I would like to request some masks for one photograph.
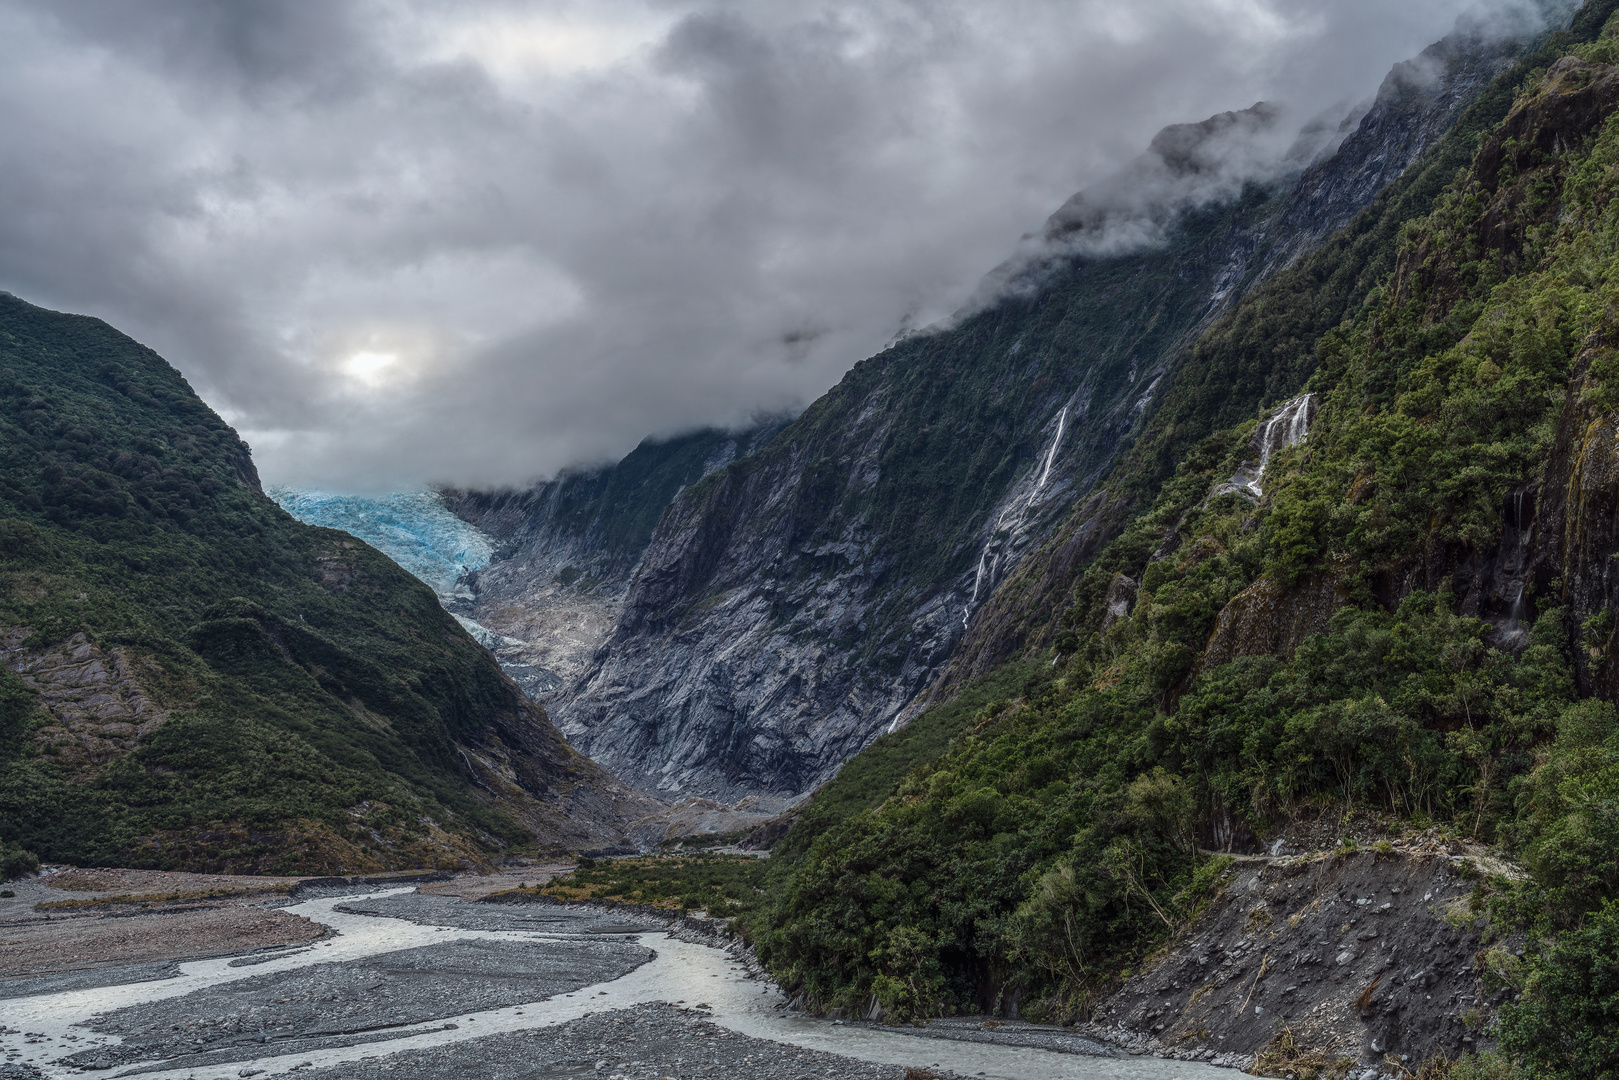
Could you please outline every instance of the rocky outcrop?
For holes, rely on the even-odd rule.
[[[0,638],[0,661],[16,673],[52,722],[31,731],[30,739],[40,753],[98,764],[134,750],[166,720],[170,711],[155,704],[141,680],[141,668],[150,677],[158,671],[151,658],[136,658],[123,648],[103,650],[80,632],[53,648],[27,648],[32,631],[21,627]]]
[[[1211,636],[1195,671],[1209,670],[1243,656],[1265,655],[1289,658],[1307,637],[1327,631],[1332,614],[1345,602],[1342,591],[1332,576],[1322,573],[1289,589],[1270,578],[1262,578],[1230,600],[1218,615]]]
[[[1412,1067],[1437,1054],[1451,1058],[1486,1047],[1494,1012],[1510,992],[1488,978],[1489,968],[1515,968],[1522,943],[1485,944],[1482,917],[1468,906],[1475,877],[1513,869],[1484,850],[1420,836],[1381,845],[1278,857],[1244,857],[1234,861],[1222,893],[1180,942],[1095,1010],[1089,1030],[1133,1050],[1254,1067],[1256,1055],[1268,1076],[1303,1071],[1303,1066],[1377,1068],[1391,1061]]]
[[[446,604],[498,658],[504,668],[534,700],[552,704],[566,697],[618,620],[626,588],[663,510],[684,487],[767,444],[787,421],[768,419],[740,432],[706,429],[671,439],[647,439],[619,463],[598,468],[573,470],[522,491],[486,492],[447,490],[440,495],[451,511],[492,538],[496,548],[485,565],[462,578],[457,596],[445,597]]]

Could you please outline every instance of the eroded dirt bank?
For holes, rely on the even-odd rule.
[[[1357,1066],[1349,1075],[1415,1064],[1439,1053],[1451,1058],[1482,1048],[1489,1023],[1508,992],[1485,978],[1488,966],[1522,950],[1518,941],[1488,943],[1467,902],[1479,874],[1512,871],[1487,851],[1426,836],[1356,847],[1236,860],[1225,890],[1187,936],[1097,1010],[1090,1031],[1139,1052],[1166,1052],[1182,1058],[1254,1061],[1255,1054],[1277,1054],[1288,1036],[1300,1054]]]

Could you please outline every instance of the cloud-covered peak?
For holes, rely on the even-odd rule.
[[[1073,223],[1126,221],[1143,191],[1196,194],[1278,166],[1304,119],[1370,96],[1390,67],[1444,34],[1469,0],[1219,0],[813,0],[465,0],[336,0],[312,5],[230,0],[0,0],[0,204],[0,286],[39,304],[100,315],[164,353],[253,444],[266,481],[348,490],[524,483],[569,465],[619,458],[647,435],[740,424],[756,413],[801,407],[903,329],[938,321],[1076,189],[1091,193]],[[1104,178],[1141,166],[1136,189],[1108,193]],[[1154,132],[1210,113],[1227,119],[1172,129],[1142,158]]]

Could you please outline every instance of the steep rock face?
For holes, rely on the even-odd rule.
[[[1007,300],[949,331],[912,338],[863,363],[767,448],[691,488],[669,509],[643,558],[615,631],[572,699],[556,704],[558,720],[576,746],[646,789],[727,798],[762,792],[788,799],[816,785],[887,725],[951,654],[976,606],[1106,466],[1150,399],[1163,358],[1205,313],[1229,250],[1265,197],[1255,192],[1248,200],[1194,214],[1180,244],[1138,256],[1078,262],[1036,298]]]
[[[1199,441],[1298,392],[1314,368],[1318,340],[1352,314],[1395,265],[1396,240],[1404,223],[1424,217],[1458,170],[1473,163],[1477,138],[1508,116],[1518,83],[1535,64],[1526,44],[1463,33],[1444,40],[1390,74],[1369,110],[1335,153],[1308,168],[1278,214],[1288,227],[1271,233],[1274,245],[1254,274],[1271,274],[1215,322],[1199,343],[1174,357],[1161,391],[1145,411],[1139,436],[1091,498],[1076,507],[1045,544],[1030,553],[979,613],[951,663],[909,712],[954,693],[955,688],[1017,656],[1060,643],[1074,621],[1074,592],[1087,561],[1073,557],[1076,550],[1094,553],[1114,537],[1172,478],[1177,464],[1208,449]],[[1175,529],[1167,528],[1163,543],[1173,544]],[[1566,10],[1547,17],[1566,20]]]
[[[1418,56],[1393,68],[1367,110],[1333,155],[1308,169],[1289,198],[1283,217],[1291,236],[1272,251],[1266,270],[1277,271],[1348,223],[1450,130],[1457,120],[1487,86],[1523,54],[1523,41],[1464,30],[1432,45]]]
[[[1096,1009],[1088,1030],[1136,1051],[1252,1068],[1257,1054],[1265,1074],[1299,1072],[1305,1059],[1277,1036],[1286,1028],[1294,1044],[1349,1069],[1381,1064],[1389,1055],[1415,1064],[1437,1054],[1452,1058],[1484,1048],[1495,1009],[1512,993],[1486,978],[1488,968],[1511,963],[1522,942],[1495,943],[1489,966],[1478,963],[1487,951],[1482,921],[1467,906],[1473,878],[1484,873],[1519,872],[1485,850],[1417,837],[1386,846],[1386,851],[1310,852],[1278,857],[1249,857],[1234,864],[1221,894],[1185,937]]]
[[[765,792],[786,800],[813,787],[897,718],[956,651],[969,625],[1003,618],[1009,604],[985,601],[1083,498],[1084,513],[1042,552],[1036,572],[1057,590],[1128,518],[1129,501],[1091,494],[1157,398],[1187,337],[1276,265],[1371,196],[1366,178],[1399,174],[1490,76],[1522,49],[1474,40],[1435,51],[1423,80],[1394,76],[1355,137],[1308,170],[1308,192],[1294,175],[1277,186],[1248,185],[1223,202],[1180,209],[1162,246],[1131,255],[1106,255],[1112,194],[1074,200],[1054,217],[1045,238],[1088,253],[1031,268],[1027,261],[996,272],[1011,293],[946,330],[910,339],[861,364],[768,447],[696,485],[675,501],[646,550],[616,627],[573,693],[556,700],[553,711],[574,744],[644,789],[728,798]],[[1186,141],[1265,127],[1269,113],[1259,108],[1161,139],[1142,167],[1155,176],[1181,176],[1198,154]],[[993,665],[1010,653],[1000,645],[974,658],[974,666]]]
[[[496,549],[471,573],[462,576],[453,595],[444,596],[448,609],[465,619],[530,697],[550,703],[567,694],[618,620],[628,582],[665,507],[686,486],[765,445],[787,422],[783,419],[767,420],[740,432],[706,429],[668,440],[648,439],[616,465],[572,471],[522,491],[484,492],[449,490],[439,493],[448,509],[492,540]]]
[[[1611,699],[1619,698],[1619,630],[1610,614],[1619,608],[1619,572],[1614,555],[1619,552],[1619,414],[1592,406],[1588,392],[1595,389],[1587,367],[1571,383],[1559,425],[1556,448],[1548,465],[1540,506],[1547,541],[1555,541],[1558,557],[1555,577],[1539,568],[1540,587],[1548,588],[1561,578],[1560,598],[1571,610],[1574,621],[1595,620],[1587,631],[1583,626],[1576,657],[1583,690]],[[1521,529],[1524,502],[1534,509],[1534,492],[1513,501]],[[1532,568],[1519,562],[1517,577],[1520,585]]]

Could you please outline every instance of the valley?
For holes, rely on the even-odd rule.
[[[231,910],[275,915],[309,928],[289,945],[241,940],[212,960],[195,945],[143,966],[101,966],[72,979],[40,973],[15,954],[0,953],[0,1007],[13,1029],[0,1030],[5,1076],[23,1078],[75,1075],[86,1069],[120,1075],[229,1078],[291,1071],[315,1076],[440,1075],[449,1070],[504,1077],[709,1076],[900,1078],[925,1069],[941,1079],[969,1074],[999,1077],[1122,1076],[1145,1079],[1223,1074],[1111,1057],[1100,1043],[1075,1053],[925,1038],[786,1015],[781,997],[723,951],[700,944],[701,922],[612,915],[575,906],[531,906],[477,902],[501,897],[486,881],[437,876],[445,881],[307,879],[268,883],[279,899],[242,899]],[[51,875],[26,888],[30,903],[63,894],[107,901],[81,876]],[[148,903],[143,921],[179,925],[189,916],[171,901],[136,886],[127,903]],[[533,867],[520,872],[528,881],[543,880],[559,868]],[[0,926],[15,926],[17,916],[0,910]]]
[[[1619,365],[1619,0],[1534,4],[1529,22],[1471,21],[1388,74],[1373,96],[1292,131],[1267,102],[1163,129],[1121,172],[1069,198],[945,321],[900,334],[799,412],[644,439],[630,454],[523,485],[358,495],[261,484],[249,447],[166,360],[104,323],[0,295],[0,890],[0,1080],[76,1075],[604,1077],[1215,1077],[1229,1070],[1300,1080],[1568,1080],[1619,1075],[1619,710]]]

